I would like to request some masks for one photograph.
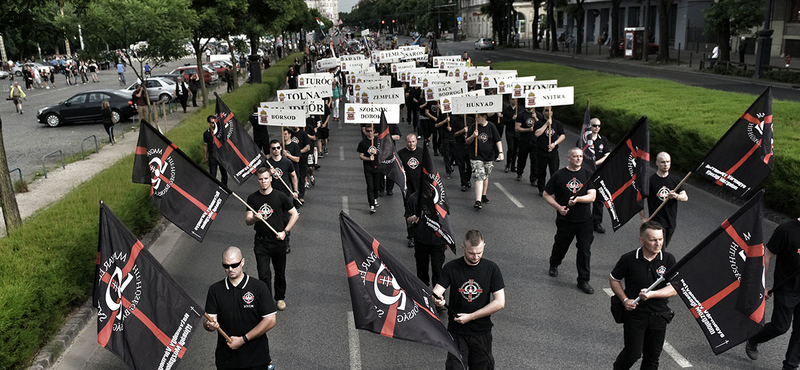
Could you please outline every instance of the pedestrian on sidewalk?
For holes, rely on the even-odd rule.
[[[115,123],[113,117],[113,113],[110,107],[110,104],[108,100],[104,100],[101,104],[101,117],[104,128],[108,135],[109,141],[112,145],[116,143],[112,128]]]

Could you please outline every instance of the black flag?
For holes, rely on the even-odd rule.
[[[705,156],[695,171],[699,175],[714,182],[742,199],[760,184],[772,171],[773,144],[772,103],[771,87],[768,87]]]
[[[647,196],[649,181],[649,130],[647,118],[643,116],[625,136],[591,177],[589,181],[593,182],[598,197],[602,199],[604,205],[608,210],[614,231],[618,230],[632,217],[643,209],[643,201]]]
[[[764,250],[761,218],[763,190],[757,194],[733,215],[726,220],[664,275],[678,293],[701,328],[714,353],[718,355],[748,339],[761,330],[764,324],[765,290],[763,283],[763,260]]]
[[[230,190],[209,174],[150,125],[142,120],[135,155],[132,182],[151,185],[150,198],[162,215],[195,239],[202,242],[204,236],[222,206],[230,194]]]
[[[582,149],[584,158],[583,161],[583,167],[587,169],[592,173],[596,171],[596,163],[595,150],[593,141],[590,120],[590,105],[588,99],[583,123],[581,130],[581,134],[579,138],[578,147]]]
[[[437,317],[432,297],[432,291],[409,271],[378,242],[345,213],[340,211],[340,227],[344,257],[356,328],[370,331],[388,337],[423,343],[443,348],[460,359],[460,353],[454,341],[442,322]]]
[[[380,122],[378,130],[378,140],[379,144],[377,157],[378,163],[377,169],[400,188],[405,199],[407,190],[406,175],[402,163],[397,155],[394,141],[392,139],[388,124],[384,112],[381,110]]]
[[[418,190],[418,203],[416,208],[420,221],[415,227],[426,227],[431,229],[431,233],[437,237],[442,239],[452,252],[456,254],[456,248],[453,230],[449,221],[449,206],[444,185],[439,174],[434,165],[428,150],[427,145],[423,145],[422,168]]]
[[[199,323],[202,309],[170,276],[142,244],[102,202],[100,208],[100,227],[93,304],[98,309],[97,320],[97,338],[100,345],[113,353],[133,369],[175,369],[187,352],[187,344]]]
[[[215,111],[217,120],[214,131],[212,134],[215,147],[214,155],[224,168],[240,186],[260,167],[266,165],[266,157],[247,133],[221,98],[217,94]]]

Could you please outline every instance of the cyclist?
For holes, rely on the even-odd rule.
[[[126,86],[126,80],[124,75],[125,69],[125,68],[124,64],[120,61],[117,65],[117,72],[119,77],[120,85],[124,86],[125,84]]]

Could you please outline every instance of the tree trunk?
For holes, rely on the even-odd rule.
[[[612,0],[611,15],[611,27],[609,33],[609,57],[613,58],[618,55],[618,47],[620,35],[619,32],[619,16],[620,0]]]
[[[673,0],[658,0],[659,28],[659,52],[657,58],[656,57],[657,62],[663,62],[665,63],[670,61],[670,57],[669,52],[671,48],[669,41],[669,24],[671,7]],[[647,45],[646,41],[645,45]]]
[[[578,10],[577,17],[575,17],[577,24],[576,46],[575,50],[577,54],[582,54],[582,49],[583,39],[585,11],[583,8],[583,2],[579,2],[580,7]]]
[[[719,48],[719,61],[730,61],[730,52],[729,43],[731,31],[730,20],[728,19],[724,19],[722,25],[722,26],[719,30],[718,40],[717,44]]]
[[[195,36],[192,41],[193,47],[195,51],[196,58],[196,62],[198,70],[201,70],[202,66],[203,48],[200,44],[200,37],[196,35]],[[200,81],[203,101],[202,106],[205,107],[208,105],[208,91],[204,79]]]
[[[233,65],[231,72],[233,80],[233,90],[238,89],[238,61],[236,60],[234,52],[235,50],[234,46],[230,39],[226,37],[226,41],[228,42],[229,47],[229,51]]]
[[[555,17],[556,15],[554,5],[555,0],[547,0],[547,11],[549,31],[551,42],[551,46],[550,50],[554,52],[559,50],[558,46],[557,37],[556,22]]]
[[[539,49],[540,45],[538,44],[539,24],[539,10],[541,3],[535,1],[533,2],[534,10],[534,18],[532,22],[532,37],[533,49]]]
[[[3,213],[7,234],[11,234],[15,229],[22,226],[22,221],[12,184],[11,177],[8,170],[8,166],[2,134],[2,118],[0,118],[0,206],[2,206]]]

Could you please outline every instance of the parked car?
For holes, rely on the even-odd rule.
[[[9,77],[10,76],[9,72],[1,70],[0,71],[0,79],[4,79]]]
[[[54,68],[48,65],[37,63],[30,62],[24,64],[25,66],[33,68],[37,68],[40,72],[44,70],[48,71],[48,73],[53,72]],[[21,77],[22,75],[22,65],[16,65],[12,70],[12,71],[16,77]]]
[[[166,79],[170,81],[174,84],[177,84],[178,77],[182,76],[181,75],[176,73],[172,74],[164,74],[152,75],[152,78],[159,78]]]
[[[130,94],[123,93],[118,90],[93,90],[76,94],[62,102],[40,109],[37,113],[37,118],[39,122],[51,127],[56,127],[66,123],[91,122],[101,122],[102,120],[100,108],[103,101],[108,100],[112,110],[112,114],[116,122],[121,122],[128,119],[137,113]]]
[[[477,50],[490,49],[494,50],[495,48],[495,42],[493,39],[489,38],[480,38],[475,44],[475,49]]]
[[[226,65],[221,62],[217,62],[214,61],[210,62],[204,62],[203,65],[206,66],[210,66],[221,80],[225,81],[224,75],[225,71],[225,66]]]
[[[204,71],[203,76],[204,82],[208,85],[218,81],[219,77],[214,70],[210,67],[204,65],[203,70]],[[170,74],[182,74],[188,78],[189,75],[198,73],[196,66],[186,66],[177,68],[170,72]]]
[[[151,101],[157,101],[164,100],[169,101],[174,98],[175,84],[177,84],[168,78],[151,77],[145,81],[145,86],[147,89]],[[125,89],[119,90],[124,94],[126,94],[131,97],[135,90],[136,83],[134,83]]]

